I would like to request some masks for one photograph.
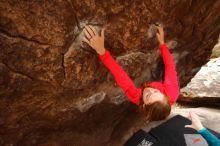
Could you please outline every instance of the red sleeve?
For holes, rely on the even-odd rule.
[[[126,73],[118,64],[112,57],[109,51],[107,49],[104,55],[99,55],[99,57],[102,62],[110,71],[113,75],[117,83],[122,89],[129,99],[129,100],[137,105],[139,105],[139,99],[141,95],[141,89],[137,88],[136,87],[132,81]]]
[[[179,94],[179,88],[177,76],[175,65],[171,55],[167,46],[165,45],[167,44],[162,44],[161,46],[160,44],[160,49],[165,66],[165,70],[164,83],[163,82],[165,90],[165,91],[167,95],[170,99],[169,100],[171,104],[171,105],[175,103],[178,98]]]

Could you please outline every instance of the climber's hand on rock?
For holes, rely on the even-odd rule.
[[[199,121],[199,117],[195,114],[191,112],[189,114],[191,115],[189,117],[192,122],[192,124],[191,125],[187,125],[184,127],[192,128],[198,131],[199,129],[200,131],[203,127],[203,126],[200,120]]]
[[[160,45],[164,44],[164,31],[162,26],[156,26],[158,31],[156,35],[157,37],[157,39],[160,44]]]
[[[85,35],[85,37],[83,39],[84,43],[85,42],[95,50],[96,50],[97,53],[101,55],[103,55],[105,53],[104,42],[104,29],[102,29],[101,33],[101,37],[93,26],[88,25],[86,26],[85,27],[83,31]]]

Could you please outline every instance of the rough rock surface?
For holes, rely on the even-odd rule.
[[[216,57],[218,58],[213,58],[206,64],[202,67],[185,87],[181,89],[181,97],[178,102],[181,102],[185,104],[192,104],[199,106],[199,105],[204,106],[212,106],[220,107],[220,97],[219,99],[220,93],[220,59],[219,55],[220,51],[220,37],[218,43],[219,44],[216,44],[212,51],[212,57]]]
[[[220,95],[220,56],[219,58],[215,58],[210,60],[206,65],[202,67],[200,71],[198,72],[187,86],[181,89],[182,94],[184,92],[189,95],[187,96],[196,97],[219,97]]]
[[[184,86],[208,59],[212,49],[217,40],[220,30],[220,15],[219,10],[220,0],[202,0],[198,1],[190,0],[181,1],[177,0],[142,0],[124,1],[112,0],[108,1],[90,0],[83,1],[79,0],[39,0],[35,1],[15,0],[0,0],[0,145],[20,145],[24,146],[37,145],[45,146],[51,145],[55,146],[64,145],[101,145],[116,141],[115,133],[125,132],[121,126],[135,109],[126,99],[122,91],[115,85],[112,77],[98,59],[96,53],[82,42],[82,29],[87,24],[95,25],[97,29],[105,27],[105,46],[129,74],[136,84],[140,85],[143,80],[161,79],[162,64],[154,34],[154,23],[159,22],[165,26],[166,40],[172,51],[177,67],[177,71],[179,75],[180,85]]]

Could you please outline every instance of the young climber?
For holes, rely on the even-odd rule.
[[[190,113],[190,118],[192,122],[192,124],[191,125],[187,125],[184,127],[192,128],[198,131],[198,133],[202,135],[204,139],[208,142],[209,146],[220,146],[220,140],[210,132],[210,131],[203,127],[203,126],[197,115],[191,112]]]
[[[170,113],[171,109],[171,105],[175,103],[178,97],[179,93],[179,89],[176,72],[175,65],[171,55],[168,48],[164,42],[164,32],[162,26],[157,26],[158,32],[156,35],[160,45],[160,49],[165,66],[165,71],[164,82],[152,82],[139,88],[137,88],[129,77],[125,72],[112,57],[109,51],[105,49],[104,44],[104,30],[103,28],[100,36],[93,26],[85,26],[84,30],[85,36],[83,40],[85,42],[95,50],[99,55],[99,57],[102,62],[110,71],[113,75],[117,83],[122,89],[131,102],[139,106],[142,112],[146,117],[148,121],[153,121],[162,120],[166,118]]]

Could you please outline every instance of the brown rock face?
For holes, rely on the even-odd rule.
[[[157,21],[165,26],[166,39],[175,60],[181,86],[185,85],[208,59],[220,32],[220,0],[214,0],[187,0],[183,1],[175,0],[135,0],[131,1],[115,0],[106,1],[90,0],[83,1],[79,0],[34,0],[30,1],[16,0],[0,0],[0,145],[17,145],[28,146],[39,145],[43,146],[84,145],[116,145],[122,145],[126,139],[121,139],[120,133],[126,133],[127,128],[131,127],[137,116],[131,114],[135,111],[118,86],[114,86],[114,79],[104,66],[100,62],[96,53],[82,42],[82,29],[87,24],[93,25],[98,29],[105,27],[105,46],[128,73],[138,86],[145,80],[161,80],[162,72],[160,55],[155,38],[154,25]],[[132,120],[127,119],[133,116]]]

